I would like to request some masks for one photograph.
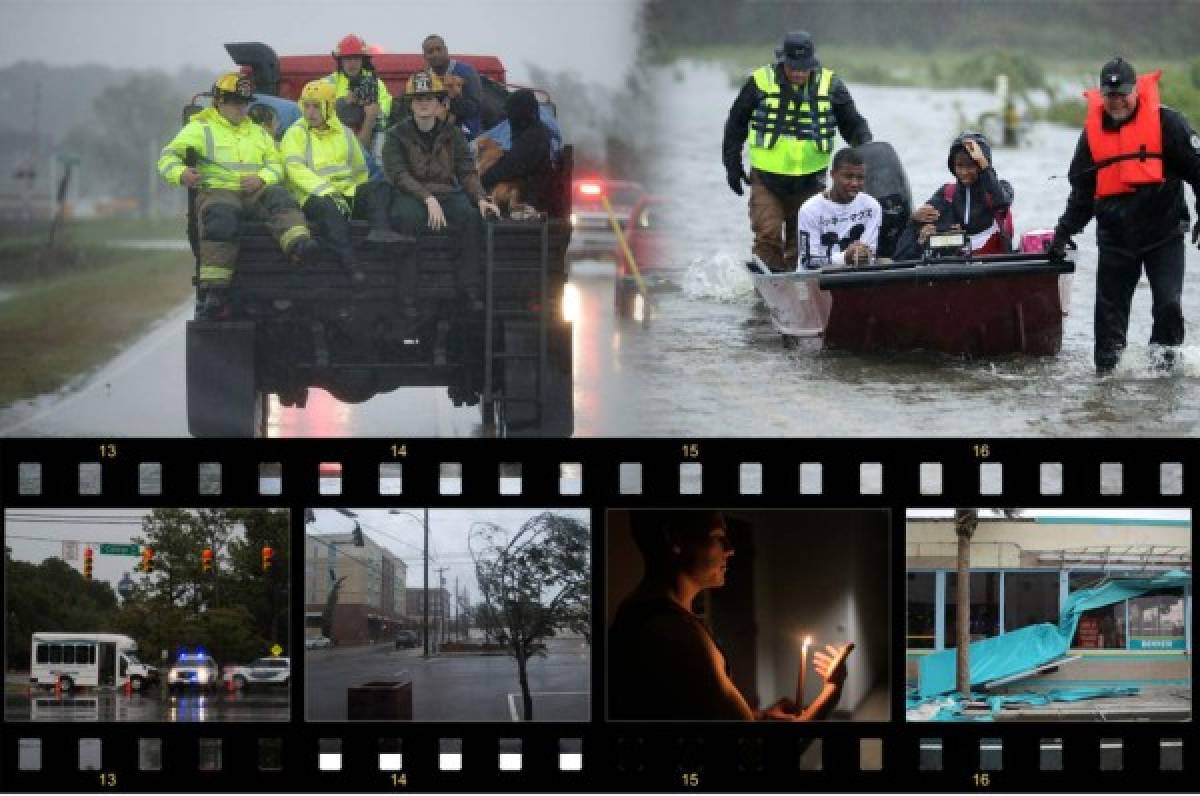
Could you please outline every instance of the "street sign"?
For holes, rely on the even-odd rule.
[[[278,657],[283,653],[283,649],[280,645],[276,643],[269,649],[273,656]]]
[[[103,555],[120,555],[135,556],[139,555],[139,545],[135,544],[124,545],[120,544],[101,544],[99,547],[99,553]]]
[[[79,557],[79,542],[75,541],[62,541],[62,559],[65,561],[76,561]]]

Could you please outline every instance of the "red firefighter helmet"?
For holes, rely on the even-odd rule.
[[[362,57],[369,56],[368,46],[363,38],[355,34],[348,34],[339,41],[332,55],[335,59],[337,58],[357,56]]]

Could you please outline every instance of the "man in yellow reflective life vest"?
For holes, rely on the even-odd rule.
[[[1186,329],[1181,305],[1185,264],[1185,239],[1190,221],[1182,182],[1191,183],[1200,217],[1200,138],[1183,115],[1159,102],[1159,71],[1138,76],[1130,63],[1117,56],[1102,67],[1099,88],[1087,91],[1086,121],[1069,168],[1071,192],[1055,230],[1050,257],[1063,259],[1072,239],[1094,216],[1098,251],[1094,316],[1094,363],[1099,376],[1114,370],[1124,350],[1132,299],[1144,268],[1152,297],[1151,346],[1159,347],[1151,364],[1163,370],[1172,369]],[[1200,246],[1200,223],[1198,219],[1191,232],[1191,242]]]
[[[161,153],[157,168],[165,182],[197,190],[195,210],[199,235],[198,319],[218,319],[229,316],[227,289],[232,279],[239,246],[239,221],[244,217],[263,220],[285,253],[294,261],[304,263],[314,259],[320,247],[311,237],[300,208],[283,186],[284,168],[274,141],[261,127],[247,118],[247,107],[253,99],[252,83],[235,71],[220,76],[212,87],[212,106],[194,115]]]
[[[825,175],[834,150],[834,137],[838,133],[854,147],[873,140],[867,121],[859,114],[844,82],[816,59],[814,41],[806,31],[788,33],[776,53],[776,63],[755,70],[732,104],[725,126],[722,150],[728,185],[738,196],[743,194],[743,182],[751,185],[749,213],[754,236],[753,254],[773,271],[794,271],[798,263],[797,214],[805,199],[825,189]],[[744,142],[749,144],[751,172],[748,177],[743,169],[742,152]]]
[[[305,86],[298,102],[303,116],[287,130],[280,145],[286,176],[286,186],[301,207],[308,222],[334,252],[356,285],[366,280],[355,261],[351,243],[350,219],[353,214],[366,218],[371,201],[371,190],[367,187],[368,173],[364,152],[353,131],[343,125],[336,116],[334,86],[325,80],[314,80]],[[384,203],[381,222],[387,235],[396,238],[389,227]],[[377,190],[387,191],[386,183],[376,181]]]
[[[383,80],[376,75],[371,58],[371,50],[363,38],[354,34],[348,34],[341,39],[331,54],[337,63],[337,71],[324,78],[335,87],[335,98],[349,97],[349,101],[363,107],[365,120],[358,134],[360,143],[370,149],[376,132],[384,129],[388,122],[392,106],[392,97]]]

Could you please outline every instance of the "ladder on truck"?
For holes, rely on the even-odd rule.
[[[515,405],[531,405],[534,409],[532,420],[521,425],[540,425],[546,409],[549,318],[554,309],[549,294],[549,219],[544,218],[538,223],[537,261],[530,266],[523,258],[520,265],[510,264],[497,265],[495,257],[495,238],[497,223],[519,223],[528,229],[530,222],[497,222],[490,219],[485,222],[485,295],[484,378],[482,397],[485,432],[499,435],[506,432],[511,418],[510,408]],[[496,307],[496,280],[510,278],[515,283],[534,275],[537,281],[536,306],[512,306],[501,308]],[[536,325],[537,343],[535,350],[513,350],[513,341],[504,332],[509,325]],[[535,382],[532,394],[513,395],[512,364],[534,363]],[[502,372],[504,376],[503,389],[498,389],[498,375]],[[497,417],[497,401],[504,409],[503,416]]]

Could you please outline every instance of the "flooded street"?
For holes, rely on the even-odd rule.
[[[1168,377],[1152,373],[1149,366],[1150,296],[1144,278],[1135,296],[1126,354],[1114,377],[1098,380],[1092,365],[1092,317],[1095,259],[1094,224],[1078,237],[1071,312],[1065,322],[1063,349],[1057,357],[964,361],[933,355],[867,356],[807,349],[784,352],[741,264],[748,257],[751,238],[744,199],[729,192],[719,158],[724,118],[737,88],[721,69],[707,65],[685,64],[658,72],[655,96],[662,98],[672,146],[663,147],[652,189],[660,195],[683,198],[673,291],[656,294],[657,316],[646,329],[620,337],[621,369],[638,383],[631,391],[643,405],[636,427],[608,428],[599,433],[669,435],[814,435],[909,436],[1032,435],[1036,436],[1193,435],[1200,419],[1200,396],[1195,389],[1200,361],[1194,326],[1184,353],[1188,365]],[[995,98],[976,91],[936,91],[851,85],[852,94],[878,140],[891,141],[905,164],[917,205],[950,178],[944,163],[949,142],[958,131],[970,128],[981,112],[996,110]],[[1017,231],[1054,226],[1070,189],[1065,179],[1047,179],[1065,173],[1078,136],[1077,130],[1037,123],[1025,149],[995,151],[995,167],[1015,188],[1014,217]],[[1200,287],[1192,276],[1185,285],[1184,311],[1190,321],[1200,309]],[[1195,247],[1187,252],[1189,271],[1200,265]]]
[[[751,241],[745,199],[729,192],[719,159],[725,114],[738,88],[720,67],[686,63],[653,73],[669,145],[658,148],[647,190],[677,201],[672,263],[643,324],[614,317],[614,267],[610,261],[585,261],[572,264],[568,303],[574,308],[575,436],[1192,436],[1200,419],[1200,330],[1193,326],[1181,368],[1166,376],[1151,369],[1149,288],[1144,279],[1135,296],[1126,355],[1113,377],[1097,379],[1092,364],[1092,319],[1096,249],[1092,225],[1078,239],[1077,266],[1061,352],[1055,357],[964,360],[930,354],[866,355],[821,351],[815,343],[785,352],[743,266]],[[178,308],[106,365],[61,392],[0,410],[0,435],[41,436],[88,435],[187,436],[184,328],[191,303]],[[993,96],[978,92],[849,86],[877,139],[892,142],[906,168],[917,205],[949,179],[944,160],[952,137],[998,106]],[[314,388],[306,409],[283,409],[272,396],[267,434],[274,437],[395,436],[478,436],[482,431],[478,407],[453,407],[444,388],[411,388],[350,406]],[[1036,123],[1023,149],[995,151],[996,170],[1015,188],[1014,218],[1017,232],[1054,226],[1070,190],[1065,175],[1079,131]],[[1200,279],[1193,273],[1186,280],[1183,305],[1189,321],[1200,311]],[[1200,252],[1188,248],[1189,271],[1200,267]]]

